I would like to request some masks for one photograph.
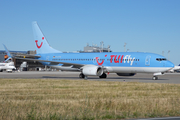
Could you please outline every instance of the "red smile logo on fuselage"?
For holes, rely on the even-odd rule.
[[[39,48],[39,50],[42,46],[43,42],[42,41],[39,47],[38,42],[38,40],[35,40],[37,48]],[[42,37],[42,40],[44,40],[44,37]]]
[[[96,57],[96,60],[98,65],[102,65],[104,62],[104,58],[101,63],[98,61],[99,57]],[[107,57],[107,55],[104,56]]]

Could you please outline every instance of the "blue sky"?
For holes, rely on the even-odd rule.
[[[91,46],[92,43],[100,45],[100,41],[104,41],[104,45],[106,48],[109,44],[113,52],[124,52],[124,42],[128,43],[126,47],[131,52],[150,52],[160,54],[164,51],[164,56],[168,58],[168,52],[170,49],[170,60],[176,65],[180,64],[180,24],[180,0],[51,0],[0,0],[0,41],[6,45],[9,50],[16,50],[20,51],[35,50],[35,43],[33,38],[32,25],[32,21],[37,21],[51,46],[61,51],[70,51],[83,50],[83,48],[88,42]],[[0,50],[4,50],[3,45],[0,45]]]

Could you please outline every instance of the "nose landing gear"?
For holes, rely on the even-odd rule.
[[[153,76],[152,79],[154,80],[158,80],[158,77],[157,76]]]

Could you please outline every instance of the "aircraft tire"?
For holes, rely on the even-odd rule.
[[[79,78],[85,78],[85,76],[82,72],[80,75],[79,73]]]
[[[100,78],[107,78],[107,76],[104,72],[101,76],[98,77]]]
[[[151,79],[156,80],[159,78],[157,76],[152,76],[154,77]]]

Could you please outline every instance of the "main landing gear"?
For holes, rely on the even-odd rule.
[[[154,80],[158,80],[158,77],[157,76],[153,76],[152,79]]]
[[[80,79],[85,78],[83,79],[87,80],[87,76],[86,76],[82,73],[80,73],[79,78],[82,78]]]
[[[101,76],[98,77],[100,78],[107,78],[107,76],[104,72]]]
[[[79,78],[84,78],[86,76],[82,73],[80,73],[79,76]]]
[[[86,76],[82,73],[80,73],[79,75],[79,79],[80,77],[82,79],[83,77],[86,81],[87,80],[87,76]],[[107,76],[104,72],[101,76],[98,77],[100,78],[107,78]]]

